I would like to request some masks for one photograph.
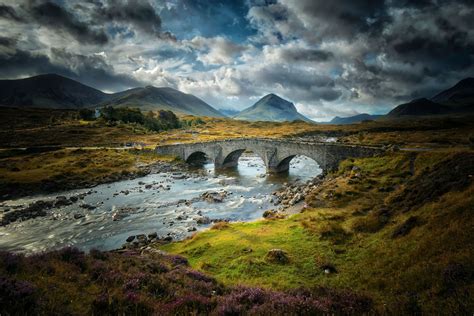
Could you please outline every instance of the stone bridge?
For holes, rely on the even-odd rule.
[[[206,142],[177,144],[157,146],[155,150],[159,154],[176,156],[189,163],[207,160],[213,162],[217,168],[233,167],[237,165],[239,158],[244,151],[251,151],[262,158],[269,172],[283,172],[288,170],[290,161],[297,155],[304,155],[316,161],[324,172],[338,168],[339,162],[347,158],[366,157],[372,156],[385,152],[381,148],[375,147],[342,144],[336,143],[307,142],[295,140],[289,140],[258,138],[237,138],[233,139]]]

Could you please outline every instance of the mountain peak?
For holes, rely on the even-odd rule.
[[[311,122],[310,120],[298,112],[294,104],[272,93],[270,93],[263,97],[252,106],[244,110],[233,118],[244,120],[253,121],[287,121],[302,120],[307,122]]]

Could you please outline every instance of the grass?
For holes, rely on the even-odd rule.
[[[92,122],[80,121],[77,111],[69,110],[26,109],[0,108],[0,123],[3,128],[0,132],[0,142],[4,148],[51,146],[101,146],[114,147],[129,142],[139,142],[152,146],[180,142],[206,141],[239,137],[267,137],[271,138],[319,136],[335,136],[343,143],[382,144],[396,144],[413,147],[461,147],[472,146],[470,139],[474,134],[474,121],[471,117],[449,118],[427,118],[407,120],[378,121],[349,125],[335,125],[311,124],[299,121],[293,122],[250,122],[221,118],[201,118],[199,124],[164,132],[152,132],[136,124],[108,124],[100,120]],[[181,116],[181,120],[196,120],[191,116]]]
[[[329,180],[305,199],[312,205],[317,198],[332,192],[333,200],[286,219],[230,224],[227,228],[201,232],[187,240],[162,246],[163,250],[187,256],[192,267],[210,274],[226,285],[245,284],[258,285],[274,289],[284,289],[319,286],[341,289],[348,288],[373,297],[378,312],[405,313],[415,313],[421,311],[428,314],[446,313],[463,314],[473,310],[474,243],[471,237],[474,233],[474,222],[472,216],[474,208],[474,183],[456,186],[433,200],[425,200],[420,204],[403,211],[399,207],[402,203],[405,189],[421,185],[430,175],[422,172],[427,164],[439,170],[440,177],[444,177],[443,165],[451,170],[450,159],[461,159],[454,153],[441,155],[435,152],[418,154],[415,158],[415,176],[409,172],[412,154],[399,153],[389,156],[344,161],[339,171],[329,176]],[[290,259],[288,264],[271,263],[265,260],[266,253],[275,247],[286,251]],[[473,152],[462,152],[462,157],[470,166],[467,175],[464,170],[456,177],[466,177],[474,172],[474,164],[469,164]],[[400,236],[393,233],[411,217],[417,217],[417,224],[409,227]],[[361,177],[353,182],[353,166],[360,168]],[[380,191],[379,187],[388,185],[393,189]],[[323,271],[329,267],[335,271],[328,274]]]
[[[120,253],[105,253],[93,249],[88,255],[73,248],[66,248],[61,250],[25,257],[10,253],[0,252],[0,313],[7,315],[37,314],[100,315],[240,315],[254,314],[277,315],[299,315],[304,312],[314,314],[338,314],[351,312],[366,313],[371,310],[371,301],[365,297],[357,296],[350,292],[337,292],[321,288],[312,292],[288,293],[264,290],[257,287],[225,287],[214,279],[190,268],[186,259],[182,257],[151,252],[128,251]]]
[[[14,153],[16,155],[0,158],[0,190],[2,194],[20,193],[29,194],[41,191],[53,191],[57,188],[61,189],[88,186],[94,184],[112,181],[128,176],[144,174],[143,167],[157,161],[169,161],[173,158],[158,156],[151,151],[143,150],[90,149],[61,149],[31,154]]]

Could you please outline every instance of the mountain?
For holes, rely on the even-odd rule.
[[[268,94],[262,98],[252,106],[242,111],[232,118],[239,120],[256,121],[287,121],[302,120],[308,122],[313,122],[301,114],[295,108],[294,104],[274,94]]]
[[[446,90],[441,92],[432,98],[431,101],[451,106],[453,109],[459,108],[464,111],[468,107],[474,105],[474,78],[467,78],[462,80],[452,87]]]
[[[199,116],[224,117],[224,115],[202,100],[193,95],[184,93],[175,89],[166,87],[159,87],[148,86],[146,87],[136,88],[117,93],[109,100],[100,104],[102,106],[133,107],[137,107],[144,111],[161,109],[170,110],[177,113],[194,115]]]
[[[374,120],[382,116],[383,115],[372,115],[365,113],[361,114],[360,114],[348,117],[341,117],[337,116],[332,119],[329,123],[330,124],[350,124],[359,123],[366,120]]]
[[[183,93],[171,88],[158,88],[150,86],[131,89],[113,94],[108,94],[65,77],[55,74],[45,74],[24,79],[12,80],[0,80],[0,106],[50,108],[69,109],[104,106],[124,106],[137,107],[143,110],[151,110],[162,109],[171,110],[178,113],[204,116],[225,117],[221,113],[200,99],[192,95]]]
[[[54,74],[45,74],[28,78],[15,80],[0,80],[0,106],[29,107],[52,108],[81,108],[90,106],[106,100],[111,96],[101,91],[82,84],[74,80]]]
[[[452,87],[439,93],[431,99],[422,98],[411,101],[411,102],[399,105],[392,110],[387,114],[389,117],[410,116],[437,115],[468,113],[474,113],[474,78],[467,78],[460,81]]]
[[[420,98],[422,99],[417,99],[404,104],[399,105],[390,111],[387,115],[391,117],[406,116],[413,116],[434,115],[445,114],[450,112],[449,107],[436,103],[430,100],[425,98]]]
[[[240,112],[239,110],[229,109],[219,109],[220,112],[225,115],[229,117],[232,117],[236,115]]]

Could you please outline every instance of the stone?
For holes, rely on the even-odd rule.
[[[151,239],[156,239],[158,235],[157,236],[157,232],[153,232],[153,233],[148,234],[148,238]]]
[[[206,216],[202,216],[204,217],[201,217],[196,220],[197,224],[206,225],[206,224],[210,224],[211,222],[210,218]]]
[[[126,241],[128,242],[132,242],[135,238],[135,236],[133,235],[128,237],[127,237]]]
[[[92,210],[96,208],[95,206],[88,204],[81,204],[80,207],[85,209]]]
[[[289,258],[287,253],[284,250],[280,249],[272,249],[266,254],[265,259],[270,262],[275,263],[281,264],[285,264],[289,262]]]
[[[74,215],[74,219],[79,219],[85,217],[85,215],[79,213],[75,213]]]
[[[138,234],[140,235],[136,235],[137,240],[140,241],[146,241],[147,239],[146,235],[144,234]]]

